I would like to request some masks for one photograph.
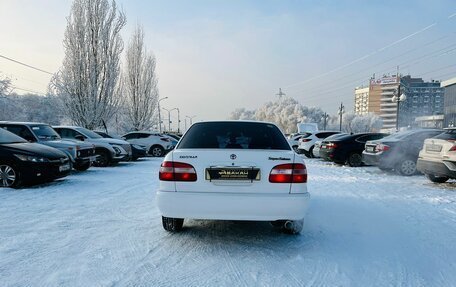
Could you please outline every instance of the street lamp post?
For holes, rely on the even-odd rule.
[[[323,116],[324,126],[324,130],[326,130],[327,125],[327,121],[329,118],[329,116],[325,111]]]
[[[192,119],[196,117],[196,115],[192,115],[194,116],[186,116],[186,118],[189,118],[190,122],[190,127],[192,124]]]
[[[162,123],[161,118],[160,105],[160,101],[167,99],[169,98],[167,97],[165,97],[158,100],[158,108],[159,124],[159,131],[161,134],[162,130],[162,125],[161,125]]]
[[[340,131],[342,131],[342,116],[345,111],[344,108],[345,108],[342,102],[341,103],[341,104],[339,108],[338,112],[340,119]]]
[[[178,133],[180,133],[180,112],[179,108],[174,108],[170,110],[170,112],[174,110],[177,110],[178,116]]]
[[[400,130],[399,129],[399,106],[400,102],[402,102],[406,100],[406,96],[405,94],[401,94],[401,90],[400,83],[395,94],[392,98],[391,100],[392,102],[396,102],[396,131]]]

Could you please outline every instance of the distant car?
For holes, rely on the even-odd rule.
[[[105,138],[90,130],[81,127],[73,126],[56,126],[54,128],[61,137],[67,139],[80,140],[95,145],[95,151],[97,158],[94,164],[98,166],[105,167],[123,160],[128,160],[131,156],[131,147],[129,143],[123,140]]]
[[[21,137],[30,142],[40,143],[41,144],[56,148],[66,153],[70,160],[71,160],[72,166],[75,170],[82,171],[87,170],[96,159],[95,150],[94,145],[75,140],[63,140],[55,130],[50,126],[46,124],[29,122],[0,122],[0,127],[5,129]]]
[[[381,170],[394,170],[398,173],[405,176],[410,176],[417,173],[416,164],[420,150],[422,149],[424,140],[428,138],[431,138],[443,132],[443,130],[437,129],[419,129],[417,130],[410,130],[398,132],[378,140],[370,141],[366,142],[365,149],[362,155],[365,164],[378,166]]]
[[[175,146],[172,141],[168,136],[163,135],[159,133],[147,131],[134,131],[136,132],[131,132],[124,135],[123,138],[130,143],[145,146],[147,151],[149,155],[156,157],[161,157],[173,149]]]
[[[295,152],[298,152],[299,140],[302,138],[309,136],[312,133],[294,133],[296,134],[292,134],[287,137],[288,141],[292,147]]]
[[[165,133],[165,135],[166,135],[173,138],[177,141],[179,141],[182,136],[183,135],[180,135],[172,133]]]
[[[180,141],[177,147],[166,156],[160,168],[159,175],[160,182],[156,197],[158,207],[161,213],[163,228],[170,232],[182,230],[184,219],[239,220],[272,221],[274,225],[279,226],[285,233],[299,233],[302,229],[310,195],[307,191],[307,170],[303,159],[292,150],[285,137],[278,127],[271,123],[247,121],[213,121],[193,124]]]
[[[314,132],[309,132],[308,135],[299,139],[298,153],[300,154],[304,154],[306,157],[311,158],[313,157],[313,151],[315,143],[317,140],[321,140],[326,138],[332,135],[341,133],[338,131],[318,131]]]
[[[54,148],[36,143],[31,143],[20,137],[10,132],[0,128],[0,187],[10,187],[14,188],[26,184],[49,181],[64,177],[71,171],[70,161],[66,154]]]
[[[445,130],[445,132],[434,137],[424,141],[424,145],[419,154],[419,157],[417,163],[417,169],[428,177],[432,182],[439,183],[443,183],[450,179],[456,179],[456,128],[450,128]]]
[[[131,160],[135,161],[139,159],[139,158],[146,157],[147,155],[147,151],[145,146],[137,144],[131,144],[131,149],[132,153],[131,156]],[[98,134],[104,138],[113,138],[122,139],[121,136],[116,136],[105,133],[107,132],[97,131],[93,131]]]
[[[388,134],[380,133],[359,133],[357,134],[347,134],[340,136],[330,138],[326,138],[322,143],[320,150],[320,155],[323,159],[327,160],[332,161],[338,164],[347,164],[352,167],[358,167],[363,165],[362,157],[362,153],[364,149],[365,145],[367,141],[377,140],[383,138]]]

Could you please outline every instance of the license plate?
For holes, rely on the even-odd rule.
[[[431,144],[427,144],[426,147],[426,151],[436,152],[440,152],[442,150],[442,146],[440,145]]]
[[[375,148],[371,146],[367,146],[366,149],[367,152],[374,152]]]
[[[70,164],[67,164],[59,166],[59,171],[62,172],[70,170]]]
[[[212,167],[206,169],[206,180],[243,180],[256,181],[260,180],[260,170],[255,168],[226,168]]]

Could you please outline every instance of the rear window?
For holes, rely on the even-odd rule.
[[[192,126],[181,140],[177,148],[182,149],[212,148],[215,149],[261,149],[284,150],[290,150],[290,146],[281,131],[275,125],[266,123],[244,122],[208,122],[204,123],[197,123]]]
[[[452,129],[450,130],[446,130],[445,132],[438,135],[433,138],[439,139],[446,140],[456,140],[456,129]]]

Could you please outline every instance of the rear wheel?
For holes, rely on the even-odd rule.
[[[162,157],[164,155],[164,151],[163,147],[157,145],[150,147],[149,154],[150,154],[154,157]]]
[[[400,174],[406,176],[410,176],[414,175],[417,171],[416,166],[416,162],[413,160],[409,159],[405,159],[396,166],[396,171]]]
[[[426,174],[427,178],[431,181],[435,183],[443,183],[449,180],[449,177],[442,176],[438,176],[430,174]]]
[[[351,153],[353,154],[350,154],[347,160],[348,165],[352,167],[358,167],[362,165],[362,156],[360,154],[356,153]]]
[[[173,232],[177,232],[182,230],[184,219],[180,218],[174,218],[166,217],[162,216],[162,223],[163,227],[166,231]]]
[[[2,164],[4,165],[0,165],[0,187],[17,187],[19,184],[19,172],[14,166],[7,164]]]

